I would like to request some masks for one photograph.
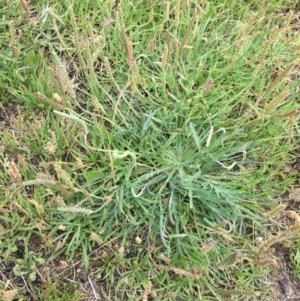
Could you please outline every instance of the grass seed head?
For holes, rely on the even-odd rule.
[[[54,101],[50,99],[40,92],[36,92],[35,95],[38,102],[42,102],[43,101],[47,103],[52,106],[52,107],[57,109],[59,110],[63,110],[63,111],[67,109],[67,108],[59,103]]]
[[[133,46],[131,42],[129,40],[126,45],[127,52],[128,58],[128,67],[130,70],[133,66],[134,61],[133,50]]]
[[[190,37],[195,25],[196,18],[198,14],[197,10],[195,9],[188,26],[186,30],[186,32],[183,38],[179,47],[179,53],[182,55],[184,52],[184,48]]]
[[[75,192],[75,188],[69,175],[63,170],[59,164],[53,164],[53,166],[56,172],[58,178],[64,182],[67,186],[69,190],[69,192],[73,194]]]
[[[85,166],[81,158],[79,157],[78,156],[75,160],[76,163],[75,163],[77,167],[77,168],[82,169],[84,169]]]
[[[296,221],[296,222],[300,222],[300,217],[298,213],[292,210],[289,210],[285,212],[286,216]]]
[[[163,54],[162,61],[161,65],[162,63],[162,69],[165,70],[168,63],[169,51],[169,47],[167,43],[164,44],[164,49]]]
[[[23,155],[19,153],[20,154],[17,154],[18,163],[21,167],[22,169],[27,171],[28,169],[29,171],[29,167],[24,157],[25,156],[21,156]]]
[[[14,161],[11,161],[6,164],[7,166],[7,171],[10,176],[15,183],[19,183],[22,182],[22,177],[17,167],[17,166]]]
[[[288,230],[293,232],[299,230],[300,228],[300,222],[296,222],[294,225],[290,226]]]
[[[139,245],[142,243],[142,239],[141,238],[137,236],[135,239],[135,243]]]
[[[181,0],[176,0],[175,13],[175,24],[176,30],[179,26],[180,18],[181,4]]]
[[[54,200],[57,205],[57,207],[66,207],[66,205],[63,198],[61,196],[57,195],[58,196],[55,196]]]
[[[148,47],[151,52],[155,51],[154,50],[155,46],[155,40],[156,39],[152,38],[149,40]]]
[[[124,255],[125,250],[124,247],[121,247],[119,250],[119,254],[122,258]]]
[[[263,214],[265,217],[270,218],[277,218],[282,211],[283,210],[287,207],[286,206],[285,204],[279,204],[279,205],[270,211]]]
[[[69,266],[69,264],[65,261],[60,260],[59,262],[61,267],[64,269],[67,269]]]
[[[62,242],[60,239],[56,244],[54,250],[55,252],[59,250],[62,246]]]
[[[169,264],[171,260],[169,260],[171,259],[167,257],[163,254],[160,254],[160,258],[166,263]]]
[[[271,114],[278,106],[282,104],[285,99],[289,96],[290,92],[289,90],[290,90],[289,86],[288,86],[279,94],[269,103],[265,105],[265,109],[268,114]]]
[[[20,3],[24,11],[27,18],[28,20],[29,18],[29,14],[28,5],[27,1],[23,0],[20,0]]]
[[[63,225],[59,225],[58,228],[59,230],[64,231],[66,230],[66,227]]]
[[[129,41],[128,40],[128,38],[126,32],[125,24],[121,4],[119,4],[118,7],[118,13],[119,29],[121,44],[122,45],[125,50]]]
[[[146,286],[143,294],[143,299],[141,300],[145,301],[148,301],[148,297],[151,292],[152,284],[152,283],[149,279],[148,282]]]
[[[113,74],[110,63],[107,57],[105,57],[103,58],[103,62],[105,69],[105,71],[108,77],[108,78],[113,79],[114,79]]]
[[[274,91],[275,89],[279,88],[282,83],[288,80],[288,78],[291,74],[295,67],[297,66],[300,59],[299,58],[295,58],[286,68],[286,69],[280,72],[279,73],[275,79],[270,83],[266,90],[266,91],[270,93]],[[287,87],[282,91],[286,91],[288,87],[287,85]]]
[[[102,240],[96,233],[92,233],[90,237],[91,237],[92,240],[96,241],[96,242],[99,246],[102,245],[103,241]]]
[[[32,199],[28,199],[28,202],[34,205],[39,214],[43,214],[45,211],[42,205],[41,205],[36,201],[38,200]]]
[[[0,290],[0,295],[3,299],[1,300],[6,301],[10,301],[15,300],[15,298],[18,293],[18,289],[13,289],[11,290]]]
[[[254,260],[254,264],[255,264],[259,266],[272,266],[276,267],[278,266],[278,262],[274,259],[263,259],[259,260]]]
[[[169,20],[170,10],[170,1],[165,1],[164,4],[165,4],[164,11],[165,12],[164,15],[164,21],[163,21],[164,23],[168,21]]]

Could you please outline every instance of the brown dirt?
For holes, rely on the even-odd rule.
[[[275,247],[275,255],[274,253],[275,258],[279,264],[278,270],[270,274],[266,277],[266,281],[271,284],[267,288],[271,289],[274,295],[274,299],[269,301],[300,301],[300,282],[298,278],[296,278],[290,265],[290,256],[291,250],[287,249],[280,245]]]
[[[0,130],[7,129],[11,129],[11,119],[12,117],[16,117],[19,113],[18,104],[17,106],[17,101],[13,100],[11,101],[5,105],[4,105],[0,103]]]

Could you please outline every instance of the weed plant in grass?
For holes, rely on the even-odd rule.
[[[7,117],[9,125],[1,132],[2,150],[1,228],[4,235],[1,240],[2,260],[14,262],[20,242],[30,246],[33,240],[44,244],[43,257],[49,263],[63,256],[68,262],[79,260],[80,265],[90,270],[91,276],[103,279],[97,288],[99,294],[108,300],[175,300],[255,300],[269,300],[269,291],[264,289],[263,276],[275,263],[270,256],[273,239],[268,230],[269,220],[262,214],[277,205],[278,199],[295,180],[286,171],[299,140],[297,91],[299,84],[297,75],[299,64],[298,14],[291,7],[282,9],[280,0],[268,5],[231,1],[147,1],[51,1],[28,4],[24,1],[2,1],[2,41],[0,87],[3,110],[17,102],[16,114]],[[266,237],[266,243],[260,246],[257,237],[258,232]],[[28,283],[33,272],[31,267],[26,275]],[[297,239],[297,231],[288,238]]]

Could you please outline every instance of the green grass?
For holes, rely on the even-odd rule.
[[[119,6],[113,1],[38,1],[27,6],[16,1],[0,1],[1,28],[0,91],[2,110],[9,112],[7,124],[0,134],[1,162],[0,190],[1,204],[1,261],[22,265],[15,269],[15,280],[21,275],[29,285],[32,297],[47,299],[41,285],[34,282],[36,276],[57,300],[80,300],[79,292],[70,280],[69,297],[54,289],[55,276],[44,275],[41,268],[56,263],[59,276],[69,279],[68,271],[72,265],[87,271],[101,297],[106,300],[149,300],[187,300],[191,298],[201,300],[273,300],[264,277],[273,268],[269,251],[273,243],[269,230],[274,221],[263,214],[276,207],[282,195],[296,185],[297,175],[287,171],[296,157],[299,139],[297,90],[298,86],[299,48],[298,25],[292,2],[273,1],[269,7],[247,1],[211,1],[204,5],[195,1],[122,1]],[[300,234],[278,228],[281,241],[296,240]],[[16,280],[3,285],[3,289],[13,289],[20,286]],[[267,244],[259,246],[258,235],[264,236]],[[69,268],[58,265],[67,260]],[[24,289],[18,292],[26,300]]]

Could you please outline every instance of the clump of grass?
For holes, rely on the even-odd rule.
[[[3,168],[3,205],[4,217],[0,217],[6,241],[17,235],[3,250],[6,258],[16,250],[16,240],[38,236],[45,242],[48,263],[63,255],[68,262],[77,259],[81,266],[88,269],[97,259],[101,264],[93,273],[103,277],[105,284],[98,286],[103,298],[111,299],[111,287],[115,285],[119,299],[146,300],[150,297],[162,299],[194,297],[203,300],[218,300],[230,296],[244,301],[254,296],[267,297],[268,292],[260,290],[260,277],[270,268],[277,264],[268,256],[276,239],[283,239],[282,232],[259,245],[253,232],[268,233],[267,220],[278,213],[276,200],[295,180],[284,171],[298,138],[295,112],[298,108],[294,92],[298,84],[297,75],[299,42],[294,36],[294,13],[284,14],[279,18],[280,1],[271,6],[212,2],[208,6],[194,1],[169,1],[160,3],[154,0],[145,5],[140,1],[119,3],[94,1],[77,4],[67,1],[30,5],[22,1],[23,12],[15,13],[12,2],[6,13],[13,22],[7,22],[9,43],[5,48],[4,72],[0,77],[9,87],[2,98],[17,99],[21,109],[11,121],[12,128],[6,128],[1,135],[4,145],[1,161]],[[23,35],[16,39],[15,32],[21,26]],[[18,14],[27,18],[17,23]],[[12,224],[19,225],[10,230]],[[31,19],[36,12],[37,18]]]

